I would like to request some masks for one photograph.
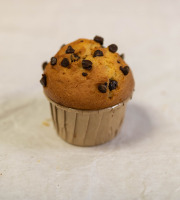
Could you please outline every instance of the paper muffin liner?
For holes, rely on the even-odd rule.
[[[51,114],[55,128],[59,136],[65,141],[71,144],[79,146],[93,146],[102,144],[107,142],[111,140],[118,134],[124,118],[126,108],[127,100],[114,106],[108,108],[97,110],[81,110],[65,107],[54,102],[47,97],[50,103]]]

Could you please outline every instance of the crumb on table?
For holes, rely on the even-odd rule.
[[[45,126],[49,127],[51,125],[46,121],[44,121],[41,123]]]

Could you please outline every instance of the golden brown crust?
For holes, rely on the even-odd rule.
[[[125,66],[127,65],[121,57],[116,53],[111,53],[108,48],[104,48],[98,43],[92,40],[80,39],[62,47],[55,56],[57,59],[57,64],[53,66],[49,63],[46,67],[44,72],[46,76],[47,85],[44,89],[46,95],[55,102],[64,106],[79,109],[94,109],[92,110],[100,109],[112,106],[117,104],[125,100],[131,96],[134,88],[134,81],[131,69],[126,77],[120,69],[120,66]],[[107,85],[107,93],[101,93],[98,89],[98,85],[107,82],[108,85],[110,79],[118,81],[118,87],[110,92]],[[82,64],[82,59],[90,60],[92,63],[92,70],[83,69]],[[72,53],[67,55],[66,50],[69,45],[75,50],[74,54],[76,54],[81,58],[75,57]],[[60,66],[63,58],[67,58],[71,64],[67,67]],[[96,50],[101,50],[104,55],[100,57],[93,57],[94,51]],[[82,76],[83,71],[89,75],[85,76]],[[120,60],[120,63],[116,62]]]

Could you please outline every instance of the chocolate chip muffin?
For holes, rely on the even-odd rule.
[[[94,40],[84,39],[79,39],[71,43],[62,46],[55,56],[51,58],[49,63],[44,62],[43,67],[44,73],[40,81],[44,88],[44,91],[47,97],[58,104],[67,107],[85,110],[97,110],[113,106],[131,97],[134,87],[134,81],[131,69],[129,67],[125,62],[122,55],[117,54],[118,47],[114,44],[109,45],[107,48],[103,47],[103,37],[96,36]]]

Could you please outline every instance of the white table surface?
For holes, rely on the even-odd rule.
[[[23,1],[1,1],[0,0],[0,200],[47,200],[51,199],[66,200],[137,200],[180,200],[180,194],[180,51],[180,0],[158,0],[148,1],[139,0],[133,1],[106,0],[46,1],[39,0]],[[72,146],[62,141],[57,135],[53,127],[50,115],[48,102],[43,95],[39,81],[42,72],[41,67],[42,62],[50,59],[63,43],[68,43],[80,37],[93,38],[96,34],[105,37],[105,46],[115,42],[119,48],[119,53],[125,53],[125,59],[133,70],[136,83],[136,89],[133,99],[129,104],[121,132],[113,141],[97,147],[85,148]]]

